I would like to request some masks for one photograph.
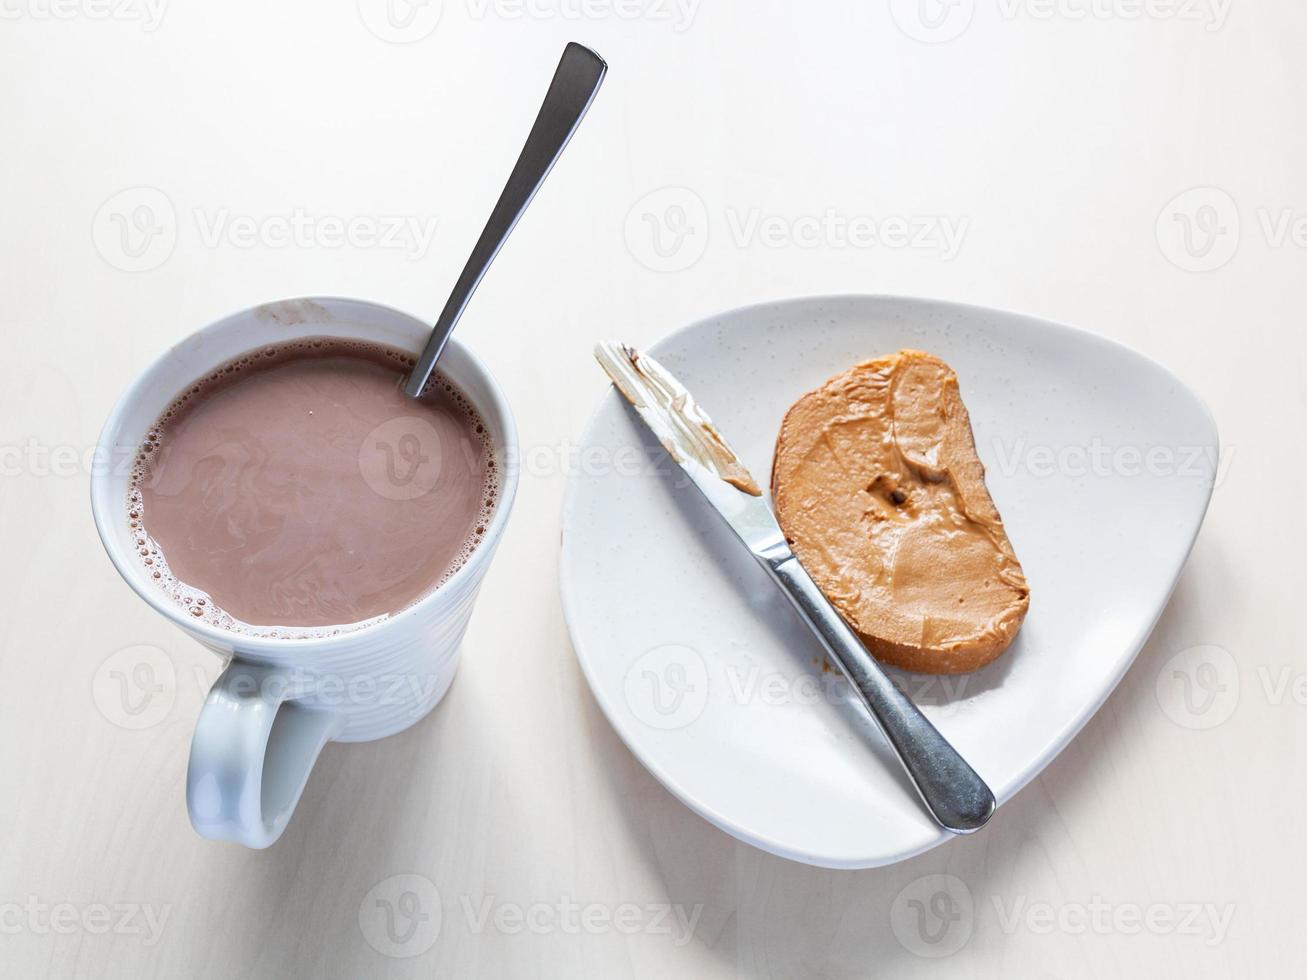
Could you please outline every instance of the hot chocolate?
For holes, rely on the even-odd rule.
[[[466,397],[438,373],[419,400],[407,398],[402,389],[412,356],[384,346],[318,337],[255,350],[218,369],[180,395],[148,434],[136,462],[127,508],[140,558],[163,589],[195,617],[238,632],[282,636],[325,635],[396,613],[434,589],[465,562],[485,532],[497,493],[497,468],[485,425]]]

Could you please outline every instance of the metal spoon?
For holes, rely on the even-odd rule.
[[[565,49],[537,117],[499,199],[482,232],[434,327],[431,337],[405,383],[405,393],[412,397],[420,396],[448,339],[482,278],[503,244],[548,174],[586,112],[607,70],[604,60],[588,48],[572,41]]]

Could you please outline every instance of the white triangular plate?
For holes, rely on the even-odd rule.
[[[918,299],[847,296],[793,300],[732,311],[682,329],[649,349],[690,388],[761,483],[769,479],[774,441],[783,414],[798,397],[858,361],[909,347],[937,353],[956,369],[991,489],[1032,588],[1031,610],[1017,641],[1001,658],[977,673],[948,679],[894,675],[1005,802],[1046,766],[1092,716],[1129,667],[1163,609],[1199,529],[1217,470],[1217,432],[1203,402],[1169,372],[1135,352],[1087,333],[1009,313]],[[639,760],[686,805],[741,840],[787,858],[827,867],[871,867],[904,859],[940,843],[946,836],[928,817],[872,723],[820,663],[820,650],[783,598],[615,392],[610,391],[587,426],[564,508],[560,588],[578,660],[605,715]]]

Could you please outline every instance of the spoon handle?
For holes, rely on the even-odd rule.
[[[596,53],[572,41],[566,47],[537,117],[505,186],[473,250],[438,319],[428,342],[405,384],[405,393],[415,398],[421,393],[450,335],[486,271],[548,174],[586,112],[607,70],[607,65]]]

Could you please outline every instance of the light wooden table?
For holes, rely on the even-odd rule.
[[[382,2],[227,4],[9,0],[0,6],[0,317],[5,351],[0,363],[0,973],[7,977],[413,977],[1296,976],[1307,970],[1301,927],[1307,686],[1301,651],[1307,280],[1307,132],[1302,123],[1307,10],[1294,3],[983,0],[790,4],[701,0],[433,0],[388,22]],[[1029,312],[1121,339],[1169,366],[1209,401],[1224,438],[1223,478],[1177,593],[1130,674],[1076,741],[981,833],[892,868],[847,874],[800,867],[735,842],[674,801],[614,737],[581,679],[560,614],[555,568],[567,450],[605,384],[588,357],[593,338],[615,334],[643,344],[694,318],[747,302],[824,291],[928,295]],[[136,600],[105,559],[90,522],[85,456],[125,382],[178,336],[237,307],[300,294],[358,295],[431,316],[438,310],[514,158],[563,42],[574,37],[603,52],[612,70],[587,122],[485,282],[459,331],[488,361],[516,404],[523,443],[538,450],[469,632],[461,675],[441,708],[415,729],[377,744],[327,747],[285,839],[262,854],[200,840],[188,826],[182,794],[190,728],[218,663]],[[369,909],[409,893],[420,903],[389,937]],[[114,670],[147,684],[123,706]],[[893,218],[935,230],[900,241]],[[385,242],[367,232],[397,217],[401,228]],[[1201,699],[1184,707],[1179,669]],[[947,882],[955,904],[930,904]]]

